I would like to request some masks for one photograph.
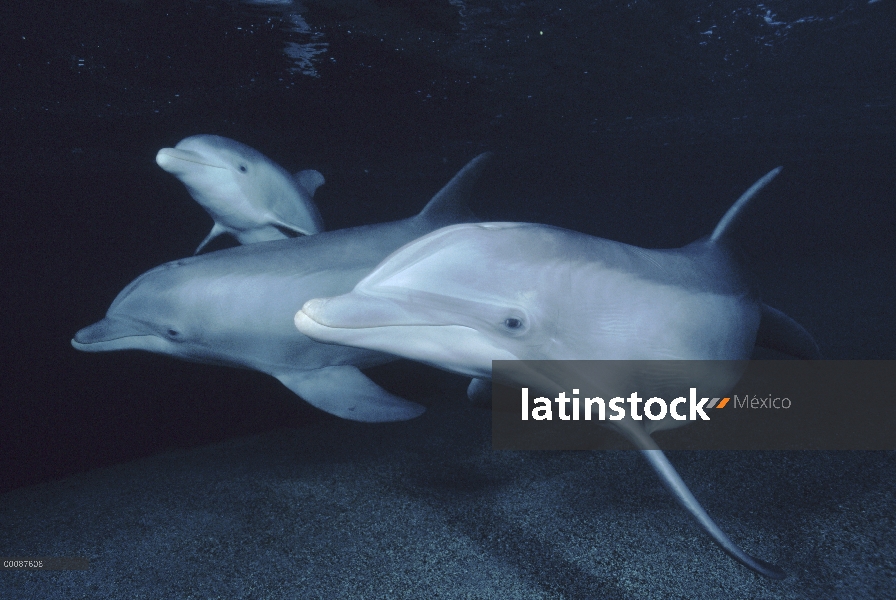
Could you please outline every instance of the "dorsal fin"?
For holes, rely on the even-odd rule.
[[[467,200],[484,166],[492,156],[492,152],[485,152],[474,158],[455,175],[425,206],[418,216],[434,223],[441,223],[450,224],[475,220],[475,217],[467,204]]]
[[[325,183],[325,178],[321,173],[315,170],[303,170],[294,174],[293,177],[299,184],[303,188],[313,197],[318,187],[319,187]]]
[[[746,191],[741,196],[728,210],[717,225],[709,240],[711,243],[715,243],[725,236],[734,221],[738,219],[744,207],[756,194],[776,177],[783,168],[779,166],[769,172],[757,181]]]

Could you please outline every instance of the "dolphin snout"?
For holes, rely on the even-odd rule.
[[[107,317],[95,323],[78,331],[71,341],[72,346],[77,350],[89,352],[103,352],[107,351],[138,348],[147,345],[145,339],[152,338],[152,334],[146,329],[128,321],[112,317]]]
[[[296,316],[298,319],[299,313],[317,322],[323,324],[323,314],[325,306],[329,300],[329,298],[316,298],[307,301],[298,312]]]
[[[416,319],[397,302],[387,299],[373,297],[355,293],[350,293],[342,296],[312,299],[306,302],[296,316],[297,327],[303,316],[324,327],[344,329],[363,329],[390,326],[426,324]]]
[[[156,155],[155,160],[158,166],[159,166],[167,171],[177,159],[176,150],[173,148],[162,148]]]
[[[76,332],[72,340],[72,345],[79,350],[90,350],[89,346],[118,337],[114,331],[113,323],[108,319],[104,319],[100,321],[84,328]]]
[[[183,170],[187,165],[182,164],[185,162],[209,167],[220,168],[226,168],[221,165],[212,164],[210,159],[195,151],[172,148],[164,148],[158,151],[155,159],[157,164],[163,169],[169,172],[175,173]]]

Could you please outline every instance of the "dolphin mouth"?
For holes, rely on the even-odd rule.
[[[435,326],[440,325],[423,319],[411,313],[397,302],[387,299],[352,293],[329,298],[318,298],[307,301],[296,315],[298,321],[300,313],[320,326],[330,329],[357,329],[355,330],[400,326]]]
[[[425,314],[415,314],[406,309],[398,302],[385,298],[374,297],[363,294],[350,293],[340,296],[308,300],[294,316],[294,324],[300,332],[318,341],[366,347],[366,341],[382,332],[393,330],[393,335],[404,329],[423,329],[434,332],[438,330],[462,330],[473,332],[474,328],[451,322],[440,322]],[[378,349],[378,343],[374,342],[370,349]]]
[[[348,308],[349,311],[334,315],[334,311],[323,310],[335,300],[340,300],[344,297],[337,297],[310,300],[294,315],[294,325],[299,332],[318,342],[351,346],[394,353],[394,350],[388,350],[380,346],[396,336],[403,337],[402,331],[423,327],[431,331],[440,327],[429,323],[412,324],[400,318],[399,310],[389,316],[385,310],[368,310],[362,305],[351,302],[334,302],[340,308]],[[375,321],[371,320],[375,315],[380,318]]]
[[[163,148],[156,154],[156,161],[159,166],[166,170],[175,163],[172,161],[183,161],[213,168],[227,169],[226,167],[219,164],[213,164],[207,159],[198,153],[193,151],[185,150],[174,148]]]
[[[71,340],[71,345],[79,351],[92,352],[100,352],[140,348],[151,345],[153,339],[158,339],[153,334],[139,331],[133,326],[127,323],[108,317],[78,331]]]
[[[324,343],[344,345],[387,353],[417,361],[442,369],[472,377],[490,377],[492,360],[512,360],[516,358],[510,351],[494,346],[473,327],[454,323],[422,322],[420,318],[410,318],[397,303],[377,298],[364,297],[360,301],[349,294],[346,300],[344,296],[310,300],[295,314],[294,323],[300,332],[314,340]],[[337,315],[327,309],[334,307],[352,309]]]
[[[139,335],[137,336],[128,336],[112,340],[89,343],[84,343],[78,342],[74,337],[71,341],[71,345],[76,349],[85,352],[103,352],[134,349],[141,349],[145,344],[139,343],[144,340],[151,341],[155,337],[147,335]]]

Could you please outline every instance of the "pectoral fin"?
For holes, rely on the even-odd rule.
[[[656,443],[644,430],[642,426],[632,421],[627,421],[625,426],[617,429],[637,446],[643,456],[654,470],[666,488],[680,505],[692,516],[700,528],[732,558],[755,572],[772,579],[784,579],[786,575],[782,568],[747,554],[724,533],[693,495],[674,467]]]
[[[664,454],[660,449],[642,449],[641,453],[660,478],[663,484],[681,506],[690,513],[702,530],[706,533],[720,546],[722,550],[732,558],[755,572],[772,579],[784,579],[786,575],[782,568],[747,554],[728,537],[702,507]]]
[[[756,345],[785,353],[797,358],[817,360],[823,358],[817,344],[809,332],[794,320],[782,312],[763,303],[762,308],[760,325],[757,335]]]
[[[199,245],[194,253],[194,255],[198,254],[207,244],[215,238],[225,233],[227,233],[227,229],[216,222],[215,223],[211,231],[206,237]]]
[[[286,387],[317,408],[339,417],[351,420],[366,422],[383,422],[407,420],[417,417],[425,411],[425,407],[413,402],[397,397],[378,386],[353,366],[334,366],[308,371],[298,371],[275,375]]]
[[[473,378],[467,388],[467,396],[470,401],[477,405],[486,407],[490,406],[492,399],[492,388],[491,381],[479,378]]]

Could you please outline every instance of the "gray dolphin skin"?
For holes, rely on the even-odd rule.
[[[253,148],[229,138],[202,134],[183,139],[173,148],[163,148],[156,154],[156,161],[159,166],[182,181],[190,194],[214,219],[214,227],[196,250],[196,255],[213,239],[224,233],[230,233],[242,244],[284,239],[301,234],[310,235],[324,230],[322,219],[312,199],[317,188],[324,183],[324,177],[316,170],[307,170],[291,175],[280,166]]]
[[[482,379],[491,378],[491,360],[709,360],[746,361],[757,343],[805,358],[821,358],[815,342],[801,326],[782,313],[763,304],[729,251],[726,235],[748,201],[778,174],[780,167],[760,179],[730,208],[711,236],[676,250],[649,250],[546,225],[519,223],[485,223],[456,225],[437,230],[397,250],[346,295],[308,300],[294,318],[297,329],[316,340],[391,353],[475,378],[467,393],[472,396],[487,391]],[[756,572],[772,578],[784,578],[782,569],[746,554],[709,517],[649,434],[675,424],[671,420],[648,427],[629,418],[615,427],[638,447],[675,498],[726,553]],[[741,375],[737,367],[714,375],[716,385],[733,385]]]
[[[306,298],[346,293],[392,251],[418,237],[449,224],[475,220],[465,202],[489,155],[484,153],[467,164],[415,217],[400,221],[351,228],[309,236],[230,248],[163,264],[139,276],[116,296],[104,319],[75,333],[72,346],[83,351],[143,350],[197,362],[247,368],[270,374],[311,404],[339,417],[360,421],[377,422],[411,419],[424,411],[423,407],[388,393],[363,375],[358,369],[395,360],[393,356],[367,350],[318,343],[301,334],[293,325],[294,313]]]

